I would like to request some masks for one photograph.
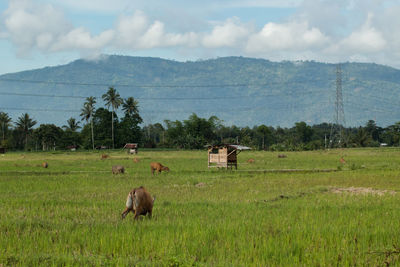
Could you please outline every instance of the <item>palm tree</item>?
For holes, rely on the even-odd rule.
[[[31,118],[30,117],[27,113],[23,113],[18,119],[16,123],[17,128],[22,131],[25,135],[25,149],[27,148],[28,138],[29,133],[32,131],[32,128],[37,122]]]
[[[2,129],[2,139],[4,142],[5,138],[5,132],[7,131],[9,124],[10,126],[11,119],[8,115],[8,114],[4,112],[0,112],[0,122]]]
[[[138,101],[136,101],[133,97],[129,97],[123,102],[122,106],[123,106],[122,108],[124,111],[126,115],[131,116],[139,112],[138,107]]]
[[[67,120],[67,125],[62,126],[65,130],[69,130],[73,132],[74,132],[80,128],[82,128],[79,125],[80,122],[78,121],[76,121],[76,119],[71,117],[71,118]]]
[[[109,87],[109,91],[108,89],[107,93],[103,94],[102,97],[105,102],[105,103],[108,108],[111,106],[112,108],[112,136],[113,150],[114,148],[114,112],[123,102],[123,100],[117,92],[113,87]]]
[[[93,122],[93,115],[95,108],[94,110],[94,105],[96,102],[96,98],[91,96],[92,97],[87,97],[83,107],[81,110],[81,114],[80,115],[82,118],[82,120],[86,120],[87,123],[90,119],[91,127],[92,146],[92,147],[94,151],[94,141]]]

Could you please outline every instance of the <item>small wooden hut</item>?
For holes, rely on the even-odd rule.
[[[68,148],[67,149],[71,151],[76,151],[77,150],[77,146],[75,145],[71,145],[66,147]]]
[[[136,143],[127,143],[124,147],[124,149],[127,149],[127,153],[130,154],[137,154],[138,152],[138,144]]]
[[[208,146],[208,168],[215,167],[231,168],[231,170],[234,166],[236,170],[237,168],[237,155],[243,150],[250,150],[251,148],[245,146],[237,145],[225,144],[222,144],[218,145],[214,145]]]

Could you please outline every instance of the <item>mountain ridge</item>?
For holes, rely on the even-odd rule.
[[[185,120],[192,113],[207,118],[214,115],[223,120],[226,125],[249,126],[264,124],[274,126],[291,127],[295,122],[302,121],[312,124],[333,121],[336,90],[336,64],[307,61],[289,61],[275,62],[264,59],[241,57],[225,57],[204,60],[183,62],[159,58],[110,55],[96,61],[79,59],[63,65],[0,75],[0,92],[1,96],[0,109],[10,114],[14,120],[25,110],[41,123],[52,123],[62,126],[70,116],[79,119],[79,113],[85,99],[78,96],[96,96],[98,100],[97,107],[103,106],[101,95],[106,92],[108,86],[113,86],[124,98],[132,96],[138,99],[141,113],[145,120],[145,124],[161,122],[165,119],[174,120]],[[382,127],[400,121],[400,112],[396,108],[400,98],[400,70],[391,67],[370,63],[342,63],[342,81],[346,126],[363,125],[372,118]],[[52,95],[52,97],[34,96],[35,95]],[[3,93],[13,93],[21,95],[8,95]]]

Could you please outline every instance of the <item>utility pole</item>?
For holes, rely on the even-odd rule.
[[[329,146],[330,148],[336,146],[340,148],[343,147],[345,140],[344,132],[345,122],[344,107],[343,103],[342,86],[342,73],[341,64],[336,64],[336,93],[335,108],[334,121],[331,127]]]

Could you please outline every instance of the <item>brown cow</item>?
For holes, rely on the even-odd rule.
[[[159,172],[157,173],[161,173],[161,171],[165,171],[169,172],[170,171],[168,167],[164,166],[160,163],[156,162],[151,162],[150,166],[152,175],[154,175],[154,172],[155,170]]]
[[[246,161],[251,164],[256,162],[255,161],[253,158],[251,158]]]
[[[109,155],[105,154],[102,154],[101,157],[101,159],[105,159],[109,158]]]
[[[48,168],[48,163],[47,162],[43,162],[42,165],[43,168]]]
[[[126,204],[126,209],[122,212],[121,216],[123,220],[126,217],[128,213],[132,211],[135,215],[134,214],[134,219],[137,220],[140,215],[146,216],[148,212],[150,219],[152,215],[153,204],[154,206],[155,197],[153,198],[142,185],[141,187],[135,188],[128,194]]]
[[[278,158],[287,158],[287,155],[283,154],[278,154]]]
[[[124,173],[125,170],[123,166],[119,165],[116,165],[112,166],[112,173],[115,174]]]
[[[135,158],[134,157],[133,162],[138,163],[141,161],[137,158]]]

